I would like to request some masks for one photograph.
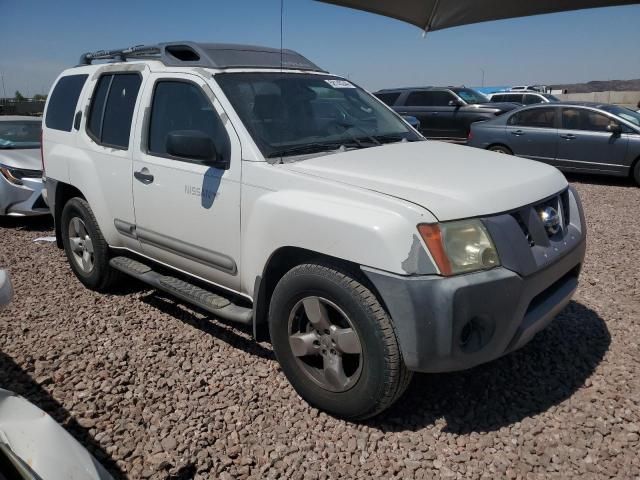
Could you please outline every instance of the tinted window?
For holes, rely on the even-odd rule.
[[[609,125],[614,125],[618,124],[617,122],[605,115],[592,110],[576,108],[564,108],[562,114],[562,125],[563,129],[597,131],[606,132]]]
[[[390,106],[392,106],[400,96],[400,92],[392,92],[390,93],[379,93],[375,94],[376,97],[386,104]]]
[[[101,128],[107,94],[113,78],[113,75],[105,75],[100,78],[92,96],[91,106],[88,121],[87,128],[94,138],[99,139],[101,138]]]
[[[71,132],[77,102],[86,79],[88,75],[84,74],[82,75],[72,75],[63,77],[59,80],[54,89],[49,100],[45,122],[47,128]]]
[[[97,142],[104,145],[124,149],[128,148],[134,108],[141,82],[141,76],[134,73],[103,75],[99,80],[93,95],[87,129]]]
[[[544,128],[555,128],[555,124],[556,108],[533,108],[519,112],[513,115],[509,120],[510,125],[531,127]]]
[[[494,102],[501,102],[505,101],[505,95],[494,95],[491,97],[491,101]]]
[[[142,78],[137,74],[116,74],[112,80],[106,104],[102,129],[102,143],[123,148],[128,148],[134,108]]]
[[[454,100],[454,98],[449,92],[443,91],[414,91],[409,94],[406,103],[407,106],[448,106],[450,101]]]
[[[542,97],[538,95],[530,94],[526,94],[528,95],[524,95],[524,99],[523,103],[526,105],[542,103],[543,101]]]
[[[162,156],[170,156],[167,152],[167,140],[169,133],[174,131],[195,130],[210,136],[214,141],[218,156],[222,160],[228,160],[230,156],[230,141],[224,125],[210,102],[202,90],[197,86],[188,82],[174,81],[159,81],[155,87],[152,105],[149,133],[148,149],[150,153]]]

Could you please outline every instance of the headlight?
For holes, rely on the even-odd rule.
[[[15,185],[24,185],[20,178],[22,178],[18,171],[4,166],[0,166],[0,174],[9,182]]]
[[[449,276],[457,274],[489,269],[500,265],[500,260],[494,245],[488,232],[480,220],[473,219],[435,224],[420,224],[418,229],[442,275]]]

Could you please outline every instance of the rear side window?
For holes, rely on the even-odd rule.
[[[520,126],[542,128],[555,128],[556,108],[534,108],[525,110],[515,114],[510,118],[508,124],[516,126]]]
[[[107,146],[127,150],[129,143],[133,114],[141,82],[141,77],[138,73],[106,74],[100,78],[93,94],[87,128],[89,134],[97,143]]]
[[[526,105],[533,104],[543,103],[543,99],[541,96],[533,94],[527,94],[529,95],[524,95],[524,102]]]
[[[409,94],[406,102],[407,106],[448,106],[450,101],[454,100],[454,97],[449,93],[445,91],[414,91]]]
[[[562,128],[572,130],[582,130],[600,132],[606,132],[609,125],[618,125],[618,122],[603,114],[592,110],[577,108],[564,108],[562,114]]]
[[[52,129],[70,132],[72,127],[75,110],[81,92],[88,75],[83,73],[82,75],[71,75],[60,78],[53,91],[49,100],[45,122],[46,127]]]
[[[153,97],[149,130],[148,149],[149,153],[158,156],[174,158],[167,151],[167,138],[171,132],[184,131],[197,131],[208,135],[213,141],[220,159],[225,160],[230,159],[230,140],[226,130],[220,118],[209,100],[201,89],[196,85],[186,81],[170,80],[162,80],[156,84]]]
[[[389,106],[392,106],[396,102],[400,95],[400,92],[392,92],[388,93],[379,93],[375,94],[376,97],[384,103]]]

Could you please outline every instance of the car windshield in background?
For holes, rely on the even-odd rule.
[[[466,88],[455,88],[451,90],[462,98],[466,103],[471,104],[479,104],[486,103],[490,102],[489,98],[481,93],[472,89]]]
[[[423,139],[412,131],[392,112],[368,93],[347,81],[332,75],[278,73],[224,73],[216,75],[216,79],[265,157],[270,158],[315,153],[346,148],[362,148],[400,141],[414,141]]]
[[[614,105],[604,105],[599,108],[607,112],[618,116],[640,127],[640,113],[639,113],[627,108]]]
[[[0,149],[17,149],[40,148],[41,121],[4,121],[0,120]]]

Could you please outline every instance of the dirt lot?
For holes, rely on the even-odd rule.
[[[0,220],[0,266],[10,268],[17,292],[13,306],[0,313],[0,386],[18,392],[43,408],[87,446],[116,477],[145,478],[326,478],[355,477],[406,478],[640,478],[640,293],[639,289],[640,189],[623,180],[572,178],[583,198],[589,225],[588,255],[578,294],[568,308],[524,349],[507,357],[464,373],[416,376],[405,397],[383,416],[358,425],[337,420],[306,405],[294,392],[279,369],[268,343],[253,344],[248,331],[225,325],[134,282],[114,295],[99,295],[82,288],[69,269],[63,253],[50,243],[33,243],[34,238],[52,234],[49,221]]]

